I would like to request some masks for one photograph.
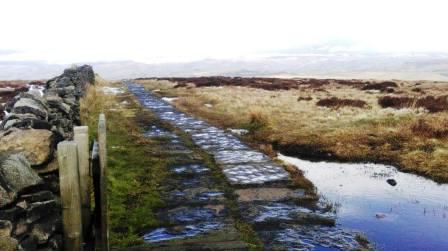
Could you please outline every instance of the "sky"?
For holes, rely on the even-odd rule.
[[[315,0],[311,1],[291,0],[274,0],[270,1],[256,0],[148,0],[144,1],[84,0],[73,1],[59,0],[16,0],[12,1],[0,0],[0,61],[41,60],[53,63],[66,63],[129,60],[148,63],[167,62],[181,62],[212,58],[240,59],[306,47],[327,45],[330,50],[342,50],[388,52],[448,52],[448,34],[447,30],[448,18],[448,1],[424,0]]]

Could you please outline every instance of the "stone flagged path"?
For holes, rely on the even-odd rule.
[[[161,227],[150,230],[142,236],[149,246],[129,248],[129,250],[241,250],[247,250],[247,244],[241,240],[232,220],[229,216],[224,203],[226,199],[223,192],[219,188],[209,168],[204,165],[199,157],[194,155],[193,151],[187,148],[180,137],[174,133],[156,125],[149,125],[145,130],[145,136],[159,142],[163,150],[162,154],[177,156],[171,160],[168,170],[169,178],[161,188],[165,204],[164,208],[157,212],[158,220],[163,223]]]
[[[238,198],[237,201],[243,220],[251,224],[263,242],[266,250],[313,250],[317,248],[334,248],[344,250],[354,250],[362,247],[355,239],[356,232],[339,228],[335,224],[335,214],[317,203],[313,207],[301,205],[300,200],[304,198],[305,190],[290,188],[290,175],[283,167],[271,160],[268,156],[251,148],[232,135],[203,121],[194,118],[177,110],[167,102],[147,91],[140,85],[127,81],[126,85],[145,107],[151,110],[161,119],[189,134],[194,143],[207,153],[213,156]],[[184,225],[179,231],[173,231],[178,234],[173,237],[173,232],[166,229],[159,229],[145,235],[145,240],[150,242],[156,239],[161,240],[168,240],[178,238],[185,238],[195,235],[200,235],[212,230],[230,228],[230,223],[225,216],[225,208],[220,203],[224,198],[222,192],[211,189],[204,189],[204,184],[210,184],[209,170],[199,164],[172,167],[173,184],[181,184],[181,188],[173,188],[167,197],[171,204],[175,205],[182,201],[186,204],[201,205],[201,201],[212,202],[199,208],[186,208],[179,207],[174,210],[166,211],[163,217]],[[154,137],[167,134],[153,127],[153,132],[148,132],[148,136]],[[174,141],[178,138],[175,134],[169,133]],[[176,180],[179,175],[190,178]],[[194,226],[190,222],[200,222]],[[233,245],[229,242],[229,247]]]

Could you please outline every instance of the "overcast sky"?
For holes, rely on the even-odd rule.
[[[436,51],[448,52],[448,1],[423,0],[419,1],[403,0],[328,0],[290,1],[274,0],[270,1],[256,0],[179,0],[115,1],[111,0],[99,1],[31,0],[27,1],[17,0],[11,1],[5,0],[0,2],[0,60],[43,60],[54,63],[71,63],[85,61],[133,60],[143,62],[173,62],[194,60],[206,58],[247,58],[264,53],[272,53],[310,45],[333,44],[343,44],[354,50],[368,49],[383,52]]]

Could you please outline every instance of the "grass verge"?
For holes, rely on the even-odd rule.
[[[168,160],[162,158],[154,157],[159,149],[158,144],[143,137],[142,132],[142,125],[153,120],[152,114],[142,109],[133,96],[129,94],[106,95],[101,89],[106,86],[114,86],[114,84],[99,79],[95,85],[89,86],[86,95],[81,102],[81,115],[83,124],[89,126],[91,139],[96,135],[97,121],[99,113],[104,112],[107,118],[108,162],[108,185],[110,221],[110,243],[112,247],[128,247],[143,244],[141,234],[144,229],[157,226],[159,222],[154,213],[156,209],[164,206],[158,188],[166,176],[165,168]]]

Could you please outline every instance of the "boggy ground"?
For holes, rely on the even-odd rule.
[[[273,154],[272,148],[279,150],[285,154],[318,159],[334,159],[344,161],[367,161],[387,163],[396,165],[403,171],[417,173],[441,182],[448,182],[448,102],[447,98],[448,83],[429,81],[397,81],[310,79],[294,79],[290,80],[229,78],[219,77],[215,78],[189,78],[161,80],[138,80],[147,87],[163,96],[179,98],[172,102],[179,109],[198,116],[213,124],[226,128],[242,128],[251,131],[243,138],[259,146],[265,152]]]
[[[295,249],[312,250],[317,247],[336,247],[346,250],[351,250],[369,248],[361,240],[363,236],[356,232],[335,226],[335,217],[332,207],[318,201],[311,183],[307,182],[301,173],[272,161],[266,156],[242,143],[232,135],[195,118],[182,113],[143,88],[129,81],[125,81],[128,88],[138,99],[142,105],[154,112],[157,117],[176,127],[176,130],[172,131],[152,125],[145,134],[149,138],[166,137],[165,150],[170,153],[183,149],[192,157],[195,152],[203,157],[194,160],[193,164],[185,163],[179,157],[176,164],[169,168],[170,177],[164,182],[168,185],[162,187],[162,191],[166,191],[165,206],[162,210],[162,219],[168,219],[174,226],[167,225],[151,230],[144,235],[145,242],[158,242],[157,251],[172,247],[176,250],[183,250],[186,241],[190,249],[205,248],[212,250],[246,250],[239,240],[232,238],[232,225],[223,220],[228,215],[235,221],[234,228],[240,231],[242,239],[246,241],[249,249],[282,250],[291,250]],[[178,243],[172,239],[190,237],[200,231],[193,248],[189,238],[183,239]],[[205,245],[203,243],[210,242],[209,236],[216,231],[221,232],[219,241],[215,241]],[[259,238],[261,242],[253,242]],[[215,174],[210,177],[210,172]],[[202,243],[199,247],[197,242]],[[189,223],[194,225],[183,225]]]
[[[191,136],[156,117],[150,110],[143,109],[136,99],[119,85],[98,81],[98,85],[90,87],[81,105],[82,121],[91,128],[91,135],[95,134],[97,116],[101,111],[106,113],[108,129],[109,201],[111,245],[114,250],[258,250],[269,247],[283,247],[287,245],[299,245],[303,242],[279,242],[276,236],[287,228],[289,236],[282,236],[289,240],[305,239],[311,242],[331,246],[333,245],[364,247],[362,235],[334,227],[334,218],[330,212],[331,208],[316,203],[317,198],[312,185],[300,173],[292,171],[290,180],[280,187],[252,188],[231,186],[213,157],[192,141]],[[299,194],[288,194],[293,188],[304,192]],[[284,198],[294,198],[298,196],[297,201]],[[269,201],[260,201],[261,197]]]

